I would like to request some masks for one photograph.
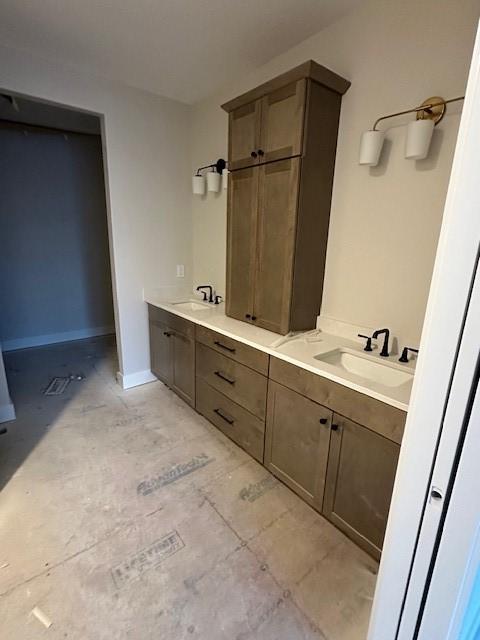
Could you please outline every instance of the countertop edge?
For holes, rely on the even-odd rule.
[[[199,325],[254,348],[276,358],[284,361],[315,374],[370,397],[405,412],[408,412],[408,404],[382,394],[367,387],[364,387],[349,380],[309,365],[286,354],[279,353],[276,349],[256,342],[233,332],[217,326],[207,320],[203,320],[177,309],[170,302],[163,302],[147,297],[143,300],[148,304],[166,311],[193,323]]]

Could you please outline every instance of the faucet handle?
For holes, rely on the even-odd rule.
[[[358,334],[358,337],[366,339],[366,344],[364,348],[364,351],[370,352],[373,350],[372,347],[372,337],[361,334]]]
[[[221,301],[223,301],[223,297],[220,295],[215,295],[214,300],[214,304],[216,305],[220,304]]]
[[[197,287],[197,291],[202,294],[203,298],[202,299],[203,301],[207,301],[207,295],[205,291],[198,288]]]
[[[399,359],[399,361],[405,363],[409,362],[408,355],[408,351],[418,354],[419,350],[417,349],[405,346],[402,351],[402,353]]]

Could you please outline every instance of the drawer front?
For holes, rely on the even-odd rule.
[[[268,374],[269,358],[268,354],[237,341],[222,335],[204,327],[196,325],[196,340],[223,355],[249,367],[266,376]]]
[[[196,385],[196,409],[225,434],[261,463],[263,462],[265,425],[263,421],[253,415],[210,386],[202,378],[197,378]]]
[[[270,378],[316,402],[325,406],[346,417],[399,444],[401,443],[407,414],[401,410],[324,378],[308,371],[272,356],[270,364]]]
[[[196,374],[211,386],[261,419],[265,420],[267,385],[267,378],[255,371],[197,342],[196,347]]]
[[[191,322],[167,311],[149,304],[148,306],[149,312],[149,320],[160,322],[166,325],[170,329],[193,339],[195,334],[195,330],[194,323]]]

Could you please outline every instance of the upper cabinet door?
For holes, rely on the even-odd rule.
[[[299,155],[302,153],[303,134],[306,98],[306,80],[302,79],[270,93],[262,98],[260,147],[258,151],[261,162],[267,162]]]
[[[260,141],[261,109],[261,100],[257,100],[248,104],[242,106],[230,112],[229,117],[229,170],[233,170],[251,166],[257,164],[260,159],[258,153]]]
[[[258,218],[255,285],[252,321],[257,325],[274,332],[285,334],[289,331],[290,305],[291,299],[299,177],[301,159],[297,157],[266,164],[255,169],[259,173],[258,202]]]
[[[252,317],[254,283],[257,218],[258,180],[258,168],[245,168],[229,174],[229,182],[227,216],[227,274],[226,311],[227,315],[244,321]]]

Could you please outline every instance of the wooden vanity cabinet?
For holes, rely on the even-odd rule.
[[[226,313],[230,316],[281,334],[294,330],[304,330],[314,328],[321,302],[337,136],[342,95],[351,83],[316,63],[310,61],[223,105],[229,116],[229,191],[227,211],[227,274]]]
[[[265,464],[270,471],[290,487],[375,558],[380,558],[406,416],[405,412],[277,358],[271,357],[270,362],[266,429]],[[321,418],[326,419],[325,425],[319,424]]]
[[[265,466],[307,502],[318,510],[322,510],[325,480],[329,450],[332,411],[277,383],[269,380],[265,450]]]
[[[344,417],[334,414],[333,418],[323,512],[328,519],[368,552],[378,559],[380,558],[396,472],[400,446],[375,432]]]
[[[195,349],[194,324],[175,315],[158,308],[149,305],[149,320],[150,342],[151,368],[152,372],[191,406],[195,405]]]

